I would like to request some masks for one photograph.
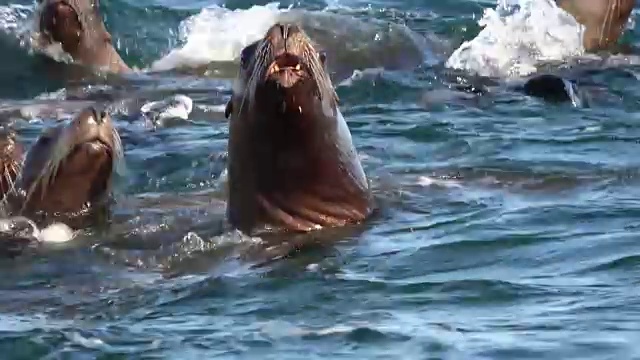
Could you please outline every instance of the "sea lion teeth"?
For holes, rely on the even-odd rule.
[[[227,218],[231,226],[249,235],[262,231],[305,232],[357,223],[369,217],[374,207],[368,181],[356,152],[349,129],[338,107],[337,96],[325,67],[312,42],[298,25],[278,23],[272,26],[261,39],[244,48],[236,82],[243,85],[234,87],[229,106],[228,173],[228,193]]]

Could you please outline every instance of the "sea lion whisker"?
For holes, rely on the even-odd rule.
[[[618,15],[619,16],[621,11],[620,10],[620,6],[619,0],[615,0],[611,6],[608,6],[602,23],[599,36],[599,40],[600,44],[604,43],[609,41],[608,36],[611,32],[613,26],[614,14],[614,8],[617,9]]]
[[[113,159],[114,163],[120,161],[125,158],[124,157],[124,151],[121,138],[118,131],[114,128],[111,131],[111,133],[113,141]]]
[[[19,172],[19,164],[11,161],[10,160],[7,166],[3,167],[3,175],[7,182],[8,187],[5,192],[0,203],[2,212],[5,212],[6,206],[8,203],[9,195],[14,192],[16,188],[14,178]]]
[[[252,66],[254,70],[249,76],[242,101],[240,104],[240,111],[241,111],[245,101],[248,100],[245,98],[249,97],[249,102],[252,102],[255,96],[255,89],[257,88],[257,84],[264,76],[259,69],[264,69],[267,61],[267,58],[271,58],[273,56],[267,56],[272,53],[271,49],[271,45],[269,43],[263,42],[261,46],[257,49],[254,57]],[[247,87],[250,91],[245,91]]]
[[[253,66],[254,70],[250,75],[248,82],[249,93],[245,91],[245,97],[240,107],[242,108],[247,95],[251,99],[253,99],[255,92],[256,84],[261,76],[255,69],[259,69],[263,68],[266,61],[266,56],[269,51],[268,46],[259,47],[253,60],[254,64]]]
[[[67,145],[73,142],[68,138],[69,136],[65,133],[55,144],[52,150],[51,157],[45,164],[42,171],[40,171],[28,190],[24,204],[28,203],[31,199],[36,190],[40,187],[40,197],[42,201],[47,194],[48,189],[53,184],[61,166],[73,150],[72,146]]]
[[[244,106],[244,104],[247,98],[248,94],[245,87],[243,90],[242,99],[239,107],[238,112],[241,112]],[[259,61],[259,58],[258,58],[262,51],[262,47],[261,47],[256,50],[254,57],[250,62],[250,64],[254,64],[257,61]],[[256,72],[251,72],[250,75],[249,79],[247,82],[250,86],[252,83],[255,73]],[[239,69],[239,73],[243,71],[242,69]]]

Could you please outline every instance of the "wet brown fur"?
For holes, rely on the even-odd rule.
[[[373,206],[368,183],[353,145],[348,127],[338,108],[338,99],[325,68],[324,59],[316,50],[312,42],[297,24],[276,24],[270,28],[262,39],[243,49],[240,67],[233,94],[225,112],[230,119],[229,150],[229,197],[227,216],[232,226],[246,233],[252,233],[264,227],[268,229],[301,232],[361,222],[369,216]]]
[[[604,50],[609,50],[618,42],[635,4],[635,0],[559,0],[558,5],[564,10],[573,16],[581,24],[585,27],[583,41],[583,45],[586,51],[591,52],[596,52]]]
[[[11,209],[21,215],[38,215],[37,219],[56,217],[74,218],[89,213],[106,203],[110,194],[115,161],[119,161],[122,155],[121,141],[108,114],[91,107],[85,109],[68,124],[45,130],[29,150],[16,183],[16,195],[10,199]]]
[[[120,73],[132,71],[120,56],[113,45],[111,36],[105,26],[99,10],[98,0],[42,0],[39,23],[41,35],[46,44],[61,43],[63,50],[71,56],[75,62],[88,66],[94,67],[112,72]]]

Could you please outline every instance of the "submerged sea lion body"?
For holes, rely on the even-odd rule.
[[[75,62],[88,66],[94,67],[112,72],[120,73],[132,71],[120,56],[112,44],[112,38],[105,26],[99,11],[99,0],[39,0],[40,4],[39,21],[39,29],[46,46],[56,43],[60,43],[63,50],[71,56]]]
[[[27,152],[15,182],[15,188],[8,194],[6,203],[9,214],[26,216],[38,221],[61,220],[65,222],[72,221],[72,227],[80,227],[78,219],[82,222],[89,215],[105,209],[110,195],[113,175],[117,162],[122,160],[122,147],[120,138],[112,123],[110,116],[104,112],[99,112],[93,106],[85,109],[70,122],[45,130]]]
[[[317,52],[303,30],[296,25],[276,24],[269,29],[264,38],[244,48],[242,52],[240,68],[232,97],[225,112],[230,119],[228,181],[229,196],[227,210],[227,218],[233,227],[250,234],[263,228],[299,232],[306,232],[324,227],[331,227],[360,222],[369,216],[373,206],[368,182],[353,144],[348,127],[338,108],[337,96],[325,68],[325,56]]]
[[[595,52],[608,49],[617,43],[623,31],[635,4],[635,0],[558,0],[558,6],[570,14],[581,24],[585,27],[583,42],[585,50],[589,52]]]

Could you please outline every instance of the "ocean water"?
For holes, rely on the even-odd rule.
[[[42,129],[74,115],[84,106],[96,102],[109,106],[125,145],[126,169],[119,179],[113,226],[108,233],[89,232],[65,243],[49,243],[19,258],[0,259],[0,359],[640,359],[640,214],[640,101],[638,56],[585,55],[581,46],[581,27],[550,0],[490,1],[470,0],[321,0],[269,2],[265,0],[100,0],[106,23],[124,60],[143,72],[135,76],[69,81],[61,71],[51,71],[52,61],[29,46],[36,1],[2,1],[0,12],[0,120],[15,127],[25,145],[34,141]],[[223,114],[235,73],[239,51],[281,17],[300,20],[311,36],[324,41],[341,105],[381,212],[356,229],[324,232],[321,244],[267,258],[260,250],[262,239],[221,231],[228,124]],[[523,78],[542,71],[561,73],[578,83],[580,102],[552,103],[524,95],[516,86]],[[177,94],[187,95],[194,103],[188,119],[151,124],[139,110],[145,105]],[[623,41],[636,44],[635,10]],[[198,207],[212,199],[220,199],[220,206]]]

